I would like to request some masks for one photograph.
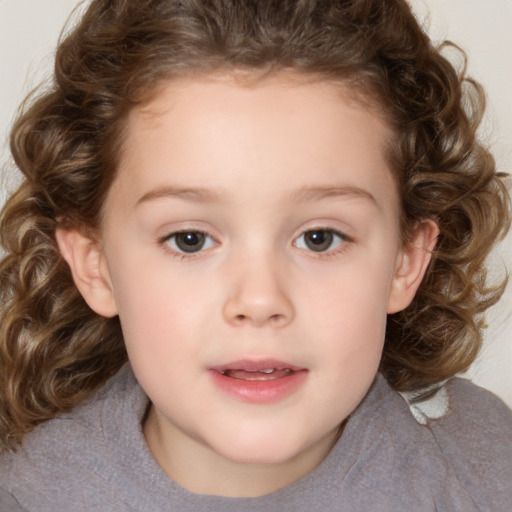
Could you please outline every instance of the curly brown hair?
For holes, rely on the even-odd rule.
[[[104,319],[90,310],[78,292],[55,241],[56,227],[77,228],[92,233],[98,228],[105,196],[115,175],[127,115],[134,106],[150,100],[164,81],[177,77],[221,71],[248,70],[266,75],[286,69],[344,84],[380,105],[395,133],[389,156],[402,197],[401,227],[404,240],[419,221],[433,218],[441,231],[428,273],[410,308],[389,317],[381,371],[396,390],[415,390],[445,379],[470,366],[481,344],[484,310],[497,301],[505,285],[487,286],[484,262],[491,249],[508,228],[510,216],[509,199],[490,153],[475,138],[485,103],[480,86],[455,69],[422,31],[404,0],[93,0],[79,23],[58,45],[53,85],[29,103],[13,126],[10,150],[25,179],[6,203],[0,219],[1,241],[7,253],[0,264],[0,437],[4,448],[15,449],[32,427],[80,403],[119,369],[127,359],[118,318]]]

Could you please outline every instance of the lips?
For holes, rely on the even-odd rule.
[[[261,403],[275,402],[283,399],[297,391],[304,382],[308,372],[307,369],[276,360],[242,360],[210,368],[210,373],[215,384],[219,389],[233,397],[246,402]]]
[[[221,374],[231,378],[239,379],[244,380],[272,380],[287,377],[294,371],[288,368],[280,370],[273,368],[267,368],[269,369],[250,371],[239,369],[228,369],[221,372]]]

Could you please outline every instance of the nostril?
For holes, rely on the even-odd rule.
[[[269,318],[270,324],[276,327],[280,326],[282,324],[287,322],[287,318],[286,315],[278,314],[274,314]]]

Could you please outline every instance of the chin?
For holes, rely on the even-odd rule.
[[[295,441],[289,438],[284,439],[271,434],[257,436],[253,435],[228,439],[226,443],[221,446],[211,447],[221,456],[235,463],[260,465],[279,464],[285,463],[303,452],[307,450],[307,445],[299,441]]]

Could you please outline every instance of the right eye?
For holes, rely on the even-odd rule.
[[[214,246],[215,242],[209,235],[203,232],[191,230],[192,231],[185,231],[174,233],[166,237],[163,241],[173,250],[180,253],[190,254],[198,252]]]

